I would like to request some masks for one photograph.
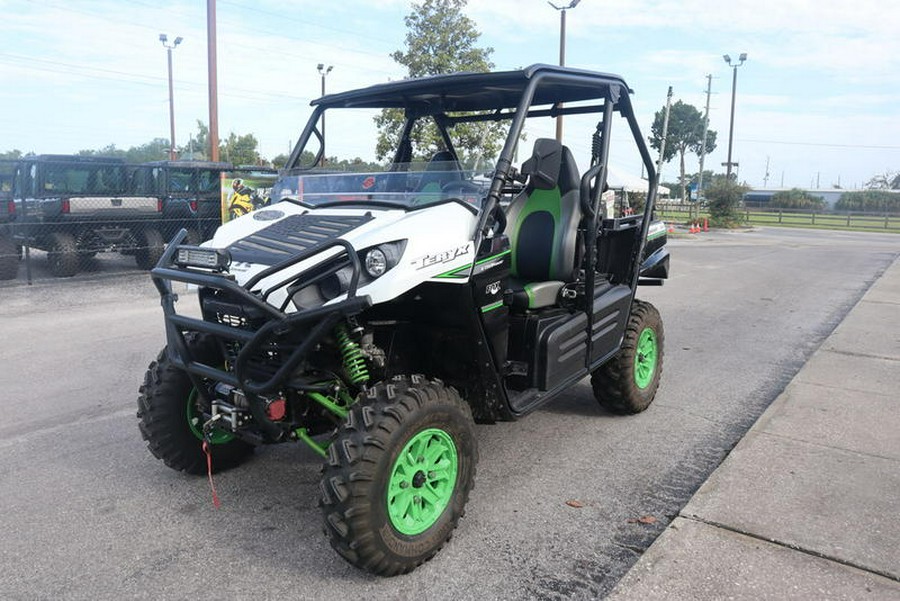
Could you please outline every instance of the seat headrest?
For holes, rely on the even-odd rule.
[[[459,165],[453,153],[447,150],[443,150],[436,153],[431,157],[425,168],[426,171],[460,171]]]
[[[530,184],[534,187],[540,189],[552,189],[556,187],[559,176],[562,159],[562,146],[556,139],[540,138],[535,141],[532,156],[522,164],[521,173],[530,176]]]

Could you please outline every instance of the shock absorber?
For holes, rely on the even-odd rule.
[[[369,379],[369,372],[366,363],[365,357],[358,343],[352,339],[348,331],[345,323],[339,323],[335,329],[335,333],[340,351],[345,372],[350,382],[354,385],[360,386],[366,383]]]

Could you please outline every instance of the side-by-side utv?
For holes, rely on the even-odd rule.
[[[152,453],[173,469],[200,474],[237,465],[260,444],[302,441],[323,458],[321,509],[332,546],[349,562],[379,575],[406,573],[433,556],[450,537],[462,514],[474,480],[478,455],[473,423],[517,419],[590,376],[595,399],[616,414],[646,410],[656,393],[662,368],[664,327],[655,307],[634,297],[639,285],[658,285],[669,275],[664,226],[651,222],[657,182],[653,164],[635,118],[626,83],[618,76],[537,64],[522,70],[492,73],[463,73],[399,81],[327,96],[313,102],[314,109],[267,206],[224,225],[201,246],[184,245],[185,232],[174,237],[151,276],[162,297],[168,344],[147,372],[138,400],[140,429]],[[320,126],[327,111],[329,135],[342,136],[341,118],[364,110],[398,109],[406,117],[391,161],[381,172],[332,172],[323,164],[324,140]],[[610,214],[603,201],[613,123],[623,126],[650,177],[643,214]],[[578,142],[591,153],[579,167],[570,149],[553,139],[522,135],[532,122],[550,131],[555,116],[566,115],[570,132],[589,115],[591,125]],[[504,126],[507,135],[494,165],[485,166],[484,157],[464,156],[457,136]],[[175,281],[195,286],[203,318],[190,317],[176,311]],[[425,162],[413,139],[420,127],[434,128],[433,158]]]

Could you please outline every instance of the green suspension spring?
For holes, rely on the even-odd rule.
[[[358,386],[366,383],[369,379],[369,373],[363,353],[358,343],[351,338],[344,323],[336,325],[335,332],[342,358],[344,368],[348,378],[351,383]]]

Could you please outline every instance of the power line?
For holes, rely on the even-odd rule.
[[[9,61],[22,61],[39,63],[39,65],[18,66],[33,70],[60,73],[90,78],[157,87],[159,83],[165,81],[164,77],[147,75],[97,67],[92,67],[59,61],[4,53],[0,53],[0,63],[15,64]],[[260,92],[247,88],[233,87],[230,89],[245,93],[224,92],[220,95],[257,101],[272,101],[273,97],[293,101],[307,103],[311,101],[312,97],[304,97],[275,92]],[[190,80],[175,80],[179,85],[194,88],[205,89],[203,84]],[[75,73],[70,69],[81,70]],[[121,79],[121,77],[126,77],[134,79]],[[4,62],[3,58],[9,59]]]
[[[873,145],[851,144],[823,143],[790,141],[769,140],[747,139],[741,139],[742,142],[772,144],[806,146],[821,147],[844,148],[866,149],[889,150],[900,150],[900,146],[886,145]]]

